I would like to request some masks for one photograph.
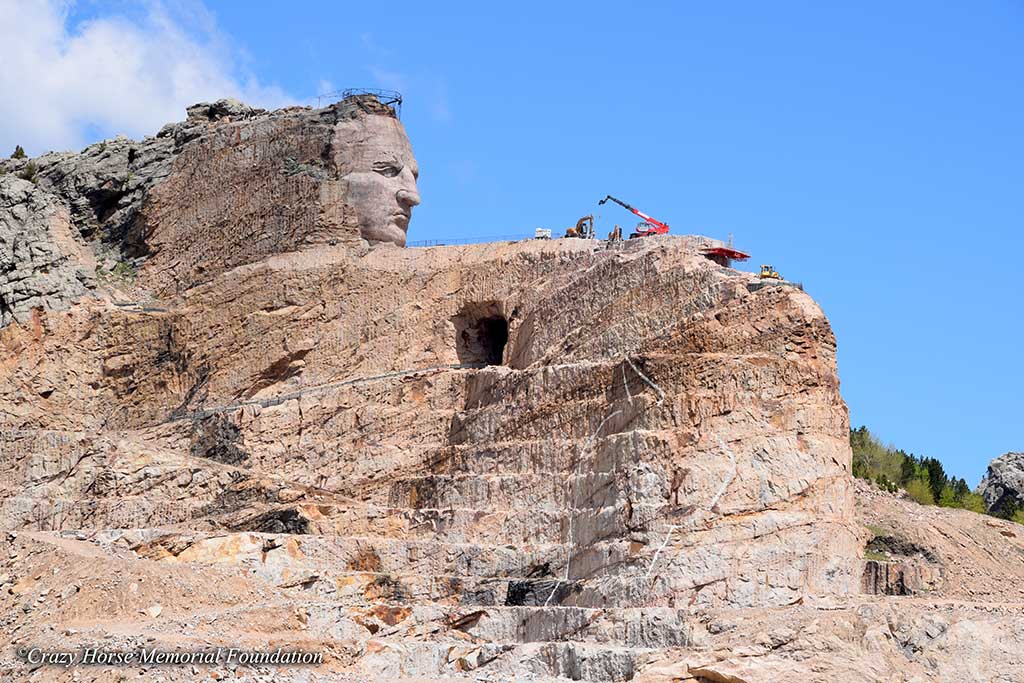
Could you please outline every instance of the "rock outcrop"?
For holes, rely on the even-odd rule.
[[[0,327],[15,321],[27,324],[34,309],[64,310],[95,287],[95,263],[90,250],[82,243],[70,222],[67,210],[55,197],[38,189],[33,183],[11,175],[1,175],[0,180]]]
[[[190,108],[189,119],[151,139],[154,174],[100,213],[90,210],[93,180],[56,182],[93,163],[74,156],[41,167],[39,185],[72,207],[64,214],[99,253],[100,233],[121,233],[107,248],[133,254],[131,278],[99,278],[93,296],[35,308],[30,325],[16,319],[0,331],[0,522],[9,551],[0,555],[0,631],[16,648],[0,651],[0,673],[18,678],[32,668],[17,657],[17,647],[203,650],[212,647],[308,649],[325,658],[314,667],[141,667],[145,676],[184,681],[201,674],[255,681],[420,680],[762,681],[779,680],[992,680],[993,662],[1011,672],[1021,651],[1020,599],[998,587],[986,596],[956,592],[949,579],[971,575],[952,560],[964,545],[942,516],[909,525],[904,502],[882,497],[867,511],[855,508],[846,412],[836,375],[835,340],[822,310],[798,287],[770,286],[704,258],[699,237],[664,236],[613,244],[579,239],[401,250],[418,172],[395,119],[366,99],[322,109],[264,112],[229,102]],[[1021,571],[1011,558],[996,558],[990,576],[1010,580]],[[1010,522],[977,529],[1021,547]],[[95,680],[117,680],[124,667],[88,668]],[[35,678],[59,680],[64,671],[42,666]],[[1003,600],[994,613],[977,602]]]
[[[979,485],[978,491],[983,497],[987,510],[991,513],[999,513],[1014,510],[1024,509],[1024,453],[1018,452],[1009,452],[991,461],[984,476]]]

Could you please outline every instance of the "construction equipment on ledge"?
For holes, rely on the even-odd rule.
[[[770,279],[783,280],[782,276],[776,271],[775,271],[771,265],[761,265],[760,278],[765,279]]]
[[[669,225],[661,222],[647,215],[628,204],[608,194],[604,199],[600,200],[597,204],[602,205],[610,199],[644,220],[637,225],[634,232],[630,234],[630,239],[655,235],[666,234],[669,232]]]
[[[535,232],[534,239],[539,239],[550,240],[552,233],[551,229],[537,228],[536,227]]]
[[[727,244],[720,246],[706,246],[701,249],[701,253],[707,258],[725,267],[731,267],[731,261],[744,261],[750,258],[750,255],[738,250],[733,247],[732,235],[730,233]]]
[[[618,242],[622,241],[622,231],[621,227],[617,224],[615,224],[614,229],[608,234],[607,239],[608,242]]]
[[[574,227],[571,227],[566,230],[565,237],[567,238],[571,237],[587,239],[595,239],[594,226],[594,219],[593,215],[588,215],[579,219]]]

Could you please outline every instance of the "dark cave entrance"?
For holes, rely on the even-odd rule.
[[[501,314],[498,302],[468,304],[452,319],[456,329],[456,349],[459,362],[463,364],[490,365],[502,365],[509,333],[508,320]]]

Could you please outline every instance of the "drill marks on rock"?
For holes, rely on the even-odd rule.
[[[714,511],[719,501],[726,491],[729,486],[738,474],[737,460],[733,452],[720,437],[716,437],[720,447],[728,456],[733,469],[730,475],[717,492],[707,506],[709,513]]]
[[[265,408],[277,405],[305,396],[325,393],[338,388],[380,381],[388,379],[426,373],[465,369],[477,369],[482,366],[478,364],[451,364],[404,370],[370,376],[353,378],[336,382],[312,386],[300,390],[262,399],[253,399],[211,408],[198,408],[192,413],[179,416],[173,416],[164,420],[162,424],[188,419],[202,419],[208,416],[228,412],[246,407],[255,406]]]
[[[573,470],[571,483],[572,491],[570,500],[574,508],[577,507],[577,498],[576,483],[579,477],[581,464],[591,454],[593,447],[605,425],[614,418],[622,414],[622,409],[617,409],[606,416],[599,424],[596,430],[591,434],[580,453]],[[553,585],[543,606],[548,606],[563,582],[570,585],[570,572],[572,556],[576,549],[574,533],[575,515],[570,512],[569,517],[566,556],[563,580]],[[665,400],[665,393],[654,381],[641,371],[628,355],[623,357],[625,364],[620,364],[624,390],[628,403],[633,406],[633,397],[629,390],[625,370],[626,364],[652,389],[656,392],[658,397],[656,405],[661,406]],[[639,412],[629,417],[627,424],[633,423],[647,409],[644,405]],[[615,435],[628,434],[632,440],[637,429],[625,430],[620,428]],[[656,554],[648,571],[648,576],[656,561],[658,554],[668,541],[668,535]],[[616,475],[618,471],[618,463],[616,462],[612,475]],[[675,527],[670,527],[669,536]],[[596,493],[592,492],[590,495],[591,499]],[[636,452],[639,456],[638,446]]]
[[[719,446],[728,456],[734,469],[705,507],[708,513],[714,513],[717,504],[738,473],[737,461],[732,451],[721,438],[716,436]],[[653,556],[645,576],[650,577],[656,565],[661,553],[667,545],[673,534],[681,525],[675,524],[669,526],[663,541]],[[691,507],[687,513],[687,515],[692,513],[696,508]],[[695,524],[698,520],[691,520],[690,525]]]
[[[604,418],[585,445],[580,454],[573,472],[571,487],[572,493],[571,500],[574,504],[576,500],[576,482],[578,478],[580,465],[586,458],[598,436],[606,423],[613,418],[621,413],[619,409]],[[569,513],[568,536],[564,576],[563,581],[569,583],[571,560],[574,548],[574,523],[575,515]],[[548,605],[555,594],[556,583],[544,604]]]

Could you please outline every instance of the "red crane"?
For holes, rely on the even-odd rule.
[[[620,205],[634,214],[641,218],[644,222],[637,225],[635,232],[630,235],[630,238],[651,236],[652,235],[667,234],[669,231],[669,225],[661,222],[647,215],[628,204],[608,194],[604,199],[600,200],[597,204],[602,205],[610,200]]]

